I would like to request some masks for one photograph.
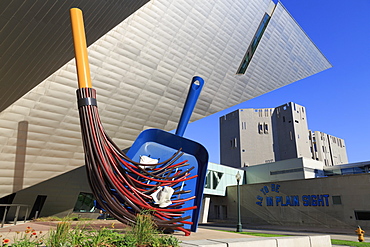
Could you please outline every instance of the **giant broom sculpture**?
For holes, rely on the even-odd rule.
[[[79,8],[72,8],[70,12],[79,88],[76,92],[78,101],[82,137],[85,155],[85,161],[89,183],[98,204],[118,220],[127,224],[135,224],[136,215],[143,210],[151,211],[155,224],[160,228],[184,231],[185,235],[190,235],[190,231],[196,231],[201,203],[208,160],[208,153],[201,145],[181,137],[184,131],[194,106],[203,84],[203,79],[194,76],[187,100],[192,97],[193,105],[188,110],[183,112],[180,122],[183,127],[179,126],[175,135],[159,130],[153,129],[142,132],[143,137],[137,139],[145,142],[134,143],[127,155],[120,150],[106,134],[99,117],[96,98],[96,91],[92,88],[82,12]],[[160,162],[149,157],[160,157]],[[139,162],[139,157],[145,161]],[[182,194],[187,197],[181,199]]]

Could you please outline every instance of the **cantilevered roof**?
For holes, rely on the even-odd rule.
[[[71,41],[71,32],[69,16],[69,9],[72,7],[78,7],[84,10],[88,46],[93,43],[107,32],[120,23],[149,0],[111,0],[107,1],[97,0],[70,0],[66,1],[44,0],[5,0],[0,2],[0,90],[1,94],[0,107],[0,111],[3,110],[73,58],[73,45]]]
[[[328,61],[279,2],[276,7],[269,23],[245,74],[236,75],[238,68],[266,11],[271,10],[271,0],[227,0],[219,1],[197,0],[152,0],[143,5],[146,1],[122,1],[128,5],[120,6],[121,1],[100,1],[82,0],[68,4],[63,1],[46,0],[34,1],[2,1],[0,20],[6,23],[1,33],[1,65],[0,88],[2,93],[0,119],[0,197],[84,165],[84,161],[75,93],[77,82],[69,20],[69,7],[78,5],[85,14],[90,66],[93,86],[97,91],[98,106],[103,125],[109,136],[123,149],[130,147],[140,132],[148,127],[170,130],[176,127],[191,79],[195,75],[202,76],[206,82],[191,119],[191,122],[332,67]]]

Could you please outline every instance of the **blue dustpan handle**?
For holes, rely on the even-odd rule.
[[[180,119],[175,134],[179,136],[183,136],[184,133],[189,121],[196,103],[201,91],[204,84],[204,80],[200,77],[198,76],[194,76],[191,83],[189,90]]]

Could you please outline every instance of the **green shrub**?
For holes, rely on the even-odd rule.
[[[160,246],[169,246],[178,247],[180,245],[180,241],[175,237],[170,235],[171,236],[162,236],[159,238],[160,242]]]
[[[136,235],[130,234],[125,234],[121,242],[116,246],[125,247],[136,247],[137,245],[137,240],[135,236]]]
[[[140,245],[151,247],[178,247],[180,243],[176,237],[169,235],[164,235],[160,236],[157,227],[154,222],[151,213],[153,211],[143,211],[136,216],[136,223],[132,225],[131,230],[126,233],[126,237],[131,235],[133,236],[129,238],[136,238],[136,245],[131,246],[142,246]],[[130,246],[132,245],[127,245]]]
[[[178,247],[180,243],[178,239],[170,235],[160,235],[152,218],[151,211],[144,211],[136,216],[136,223],[132,225],[130,229],[124,234],[113,231],[112,229],[102,228],[98,230],[88,230],[92,228],[85,225],[77,225],[72,228],[71,221],[62,221],[58,223],[56,229],[51,229],[47,235],[41,235],[42,232],[36,233],[36,231],[28,227],[24,233],[17,235],[13,242],[3,237],[3,243],[0,243],[0,246],[5,247],[34,247],[38,246],[59,247],[81,247],[85,246],[94,247],[136,247],[140,246],[151,247]]]
[[[132,225],[132,229],[126,234],[133,234],[136,238],[137,244],[140,245],[148,245],[152,243],[158,234],[157,228],[152,219],[152,214],[151,216],[150,211],[143,211],[143,212],[137,215],[136,218],[136,223]]]
[[[50,229],[48,238],[45,241],[46,245],[51,247],[68,246],[70,246],[65,244],[67,244],[70,236],[71,236],[70,232],[71,228],[71,224],[68,222],[61,222],[57,224],[57,228],[55,230],[51,230]]]

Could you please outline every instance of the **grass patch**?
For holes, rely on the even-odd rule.
[[[370,247],[370,243],[364,242],[360,242],[350,241],[342,240],[332,239],[331,242],[332,244],[339,245],[349,246],[358,247]]]
[[[59,217],[54,216],[51,216],[47,217],[43,217],[35,219],[31,220],[33,221],[36,222],[41,222],[56,221],[61,221],[63,220]]]
[[[94,219],[90,218],[86,218],[80,217],[76,214],[73,214],[66,216],[62,218],[56,216],[42,217],[35,219],[34,219],[31,221],[40,222],[59,221],[90,221]]]
[[[226,232],[230,232],[235,233],[248,235],[262,237],[282,237],[291,236],[289,235],[272,234],[261,233],[253,232],[238,232],[232,231],[220,230]]]
[[[263,237],[285,237],[290,235],[271,234],[262,233],[248,232],[244,232],[240,234],[245,234],[254,236]]]

